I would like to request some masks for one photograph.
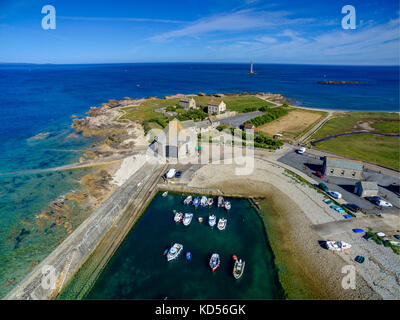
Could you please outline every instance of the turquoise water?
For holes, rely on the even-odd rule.
[[[198,208],[182,205],[184,195],[170,193],[165,199],[159,193],[127,236],[87,295],[85,299],[158,299],[166,297],[170,299],[280,299],[285,296],[278,280],[278,275],[273,260],[273,254],[269,246],[261,219],[247,199],[229,198],[232,204],[230,212],[215,206],[211,208]],[[162,253],[173,241],[183,244],[183,251],[177,260],[168,262]],[[235,280],[232,275],[233,261],[233,253],[247,262],[242,279]],[[173,221],[173,209],[184,212],[195,212],[190,226],[186,227]],[[210,213],[216,214],[217,218],[226,217],[228,221],[226,229],[222,231],[210,228],[207,219]],[[208,264],[212,252],[220,253],[221,265],[213,274]],[[185,257],[188,250],[192,253],[192,258],[189,262]],[[203,223],[199,223],[197,217],[204,217]]]

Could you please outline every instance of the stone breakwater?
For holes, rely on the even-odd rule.
[[[102,266],[106,263],[136,220],[137,220],[145,205],[149,202],[156,191],[154,187],[159,179],[163,169],[160,165],[146,164],[145,168],[131,177],[97,209],[68,237],[48,256],[34,268],[32,272],[13,289],[4,299],[21,299],[25,300],[34,299],[42,300],[55,298],[90,256],[102,240],[107,237],[108,250],[102,254]],[[54,267],[55,287],[47,285],[51,275],[45,275],[41,272],[48,266]]]

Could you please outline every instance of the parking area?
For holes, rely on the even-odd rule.
[[[364,170],[363,175],[363,179],[377,182],[379,188],[379,192],[378,196],[393,204],[393,208],[379,207],[369,201],[354,194],[354,187],[357,180],[353,179],[338,177],[334,177],[328,176],[324,178],[320,178],[314,174],[317,171],[322,171],[323,160],[317,156],[309,154],[306,152],[303,154],[299,154],[294,151],[286,154],[277,160],[278,161],[297,169],[311,177],[319,183],[322,182],[326,184],[331,191],[337,191],[341,193],[344,200],[349,203],[353,203],[361,207],[364,213],[381,213],[389,212],[398,213],[400,206],[400,200],[399,196],[392,192],[389,187],[393,183],[398,183],[399,181],[396,177],[369,170]]]

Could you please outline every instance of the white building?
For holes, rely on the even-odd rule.
[[[222,101],[220,102],[212,102],[208,104],[208,114],[219,114],[225,111],[226,111],[226,104]]]

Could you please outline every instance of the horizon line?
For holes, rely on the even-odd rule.
[[[400,64],[380,64],[338,64],[316,63],[301,63],[279,62],[256,62],[252,61],[244,62],[228,62],[204,61],[200,62],[184,61],[168,61],[170,62],[162,61],[145,61],[141,62],[102,62],[68,63],[53,63],[45,62],[41,63],[29,62],[0,62],[0,65],[37,65],[41,66],[50,65],[108,65],[113,64],[117,65],[126,64],[248,64],[252,63],[255,65],[299,65],[322,66],[336,66],[359,67],[400,67]]]

